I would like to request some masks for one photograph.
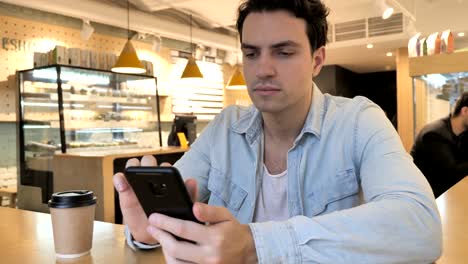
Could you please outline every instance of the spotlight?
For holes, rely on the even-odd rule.
[[[83,20],[82,26],[80,34],[82,39],[87,41],[90,38],[94,31],[94,29],[91,25],[89,20]]]
[[[379,4],[379,8],[382,15],[382,19],[386,20],[392,16],[394,12],[394,8],[388,5],[385,0],[380,0]]]
[[[161,50],[162,44],[162,39],[160,35],[153,35],[154,38],[152,42],[152,50],[156,52],[159,52]]]

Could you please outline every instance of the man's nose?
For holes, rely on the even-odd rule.
[[[266,55],[261,55],[260,59],[259,57],[256,73],[256,77],[260,79],[269,78],[275,75],[276,73],[273,60],[270,56]]]

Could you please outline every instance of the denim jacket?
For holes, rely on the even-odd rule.
[[[249,224],[255,243],[259,263],[428,263],[434,261],[441,253],[442,236],[440,219],[433,195],[427,182],[404,149],[397,133],[380,108],[366,98],[360,97],[349,99],[322,94],[314,84],[312,102],[303,128],[287,155],[289,220],[280,222],[252,223],[256,201],[262,179],[264,140],[261,114],[255,107],[243,108],[236,106],[228,107],[212,121],[183,157],[175,165],[186,178],[195,178],[198,183],[200,200],[213,205],[226,207],[241,223]]]

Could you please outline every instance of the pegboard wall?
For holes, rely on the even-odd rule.
[[[11,185],[11,178],[16,179],[16,166],[17,146],[16,117],[18,94],[18,89],[15,77],[16,71],[33,68],[33,52],[47,52],[57,45],[74,48],[119,54],[127,39],[94,33],[88,41],[81,39],[80,30],[61,26],[48,24],[9,16],[0,16],[0,152],[0,185]],[[152,52],[150,44],[132,40],[140,58],[153,63],[155,74],[158,78],[158,87],[160,93],[167,94],[163,89],[166,85],[171,65],[170,60],[170,49],[162,47],[159,53]],[[172,115],[170,97],[161,97],[161,111],[162,117]]]
[[[0,149],[3,153],[0,157],[0,167],[7,167],[12,171],[16,165],[16,120],[17,102],[18,97],[15,76],[16,71],[33,68],[33,52],[46,52],[59,45],[69,48],[74,48],[119,54],[127,39],[98,33],[93,33],[90,39],[86,41],[81,38],[80,29],[67,27],[60,25],[54,25],[43,22],[30,20],[16,17],[0,15]],[[162,46],[158,53],[152,51],[152,45],[141,41],[131,40],[140,59],[153,62],[154,72],[158,79],[158,89],[160,94],[170,95],[172,62],[169,48]],[[225,90],[224,105],[235,104],[248,104],[250,100],[246,91],[233,91]],[[160,101],[162,121],[173,121],[171,96],[163,96]],[[223,74],[226,83],[233,69],[230,65],[224,64],[223,69]],[[168,134],[171,125],[163,125],[163,135]],[[199,133],[206,124],[199,123]],[[162,142],[166,142],[165,135]],[[0,172],[0,185],[2,181]]]
[[[33,52],[46,52],[59,45],[69,48],[77,48],[96,51],[113,53],[118,55],[125,44],[126,39],[95,33],[91,37],[88,41],[81,39],[79,30],[62,26],[54,25],[7,16],[0,16],[0,121],[16,121],[16,101],[15,103],[17,85],[14,79],[7,82],[9,76],[14,76],[17,70],[29,69],[33,67]],[[151,44],[133,40],[134,45],[140,59],[153,62],[154,72],[158,79],[158,89],[160,94],[169,95],[171,86],[170,72],[173,66],[169,48],[163,46],[158,53],[152,51]],[[225,105],[250,103],[247,91],[225,91]],[[172,119],[171,102],[171,97],[162,97],[161,104],[161,118],[166,121]],[[224,63],[222,72],[226,83],[234,68]]]
[[[15,121],[16,117],[16,105],[15,101],[16,93],[16,82],[12,81],[8,82],[8,76],[14,76],[16,71],[33,68],[33,56],[34,52],[46,52],[52,49],[57,45],[64,46],[68,48],[77,48],[96,51],[113,53],[118,55],[125,44],[126,39],[99,34],[94,33],[88,41],[81,39],[79,30],[53,25],[6,16],[0,16],[0,109],[0,121]],[[158,77],[158,88],[163,95],[168,93],[164,90],[167,86],[167,77],[171,67],[170,58],[170,50],[166,48],[161,48],[160,52],[156,53],[151,50],[151,45],[143,42],[136,41],[132,41],[140,59],[153,62],[155,75]],[[163,109],[163,114],[169,114]],[[170,111],[170,107],[166,110]]]

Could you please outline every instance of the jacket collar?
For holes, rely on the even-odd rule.
[[[313,93],[311,103],[307,117],[302,130],[298,138],[302,137],[303,134],[310,133],[320,138],[321,131],[326,111],[325,100],[324,96],[314,82],[313,87]],[[239,120],[232,124],[231,129],[234,132],[240,134],[245,134],[249,144],[252,144],[259,136],[262,130],[262,125],[263,121],[261,113],[253,104],[246,113],[240,116]]]

